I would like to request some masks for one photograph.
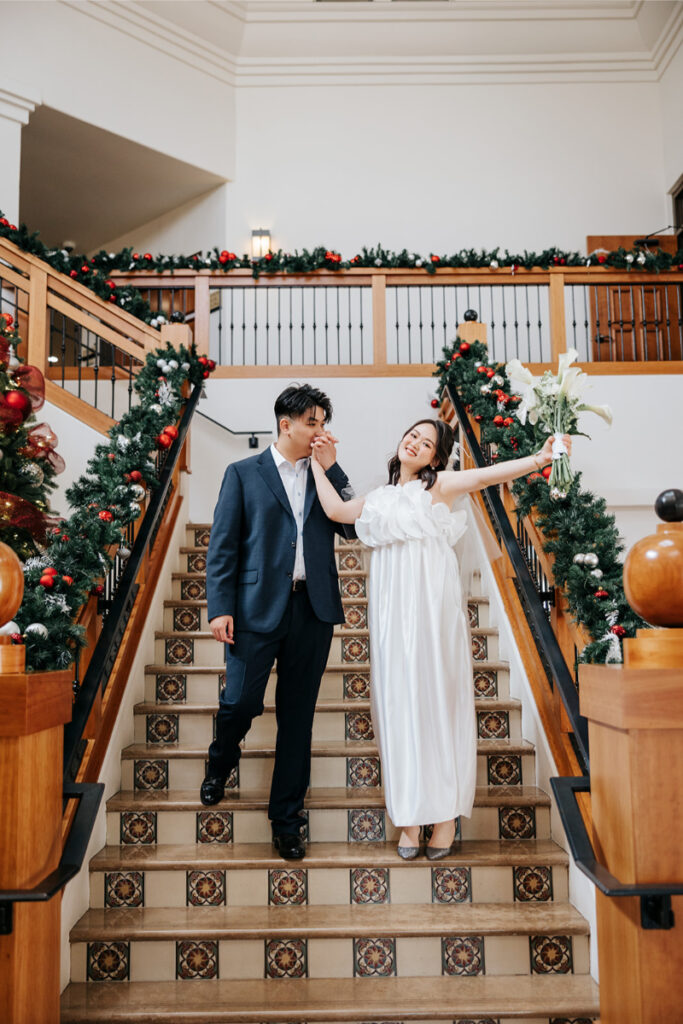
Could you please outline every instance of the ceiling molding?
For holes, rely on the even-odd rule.
[[[324,85],[354,86],[369,85],[531,83],[656,83],[683,42],[683,3],[677,3],[653,48],[627,52],[498,54],[469,54],[438,56],[379,56],[251,57],[236,55],[129,0],[57,0],[64,5],[229,86],[267,88]],[[634,22],[643,6],[643,0],[585,0],[581,2],[551,4],[534,0],[464,0],[400,3],[389,0],[359,4],[351,2],[319,3],[312,0],[259,0],[258,4],[228,0],[207,0],[211,8],[248,23],[318,23],[343,17],[346,22],[448,21],[567,20],[617,20]]]
[[[218,80],[227,85],[235,85],[235,61],[227,52],[202,38],[185,31],[180,35],[177,27],[169,21],[138,7],[136,3],[119,0],[109,0],[105,3],[100,0],[57,0],[62,4],[81,14],[94,19],[192,68]]]
[[[0,117],[24,125],[28,124],[30,115],[41,101],[37,92],[29,86],[22,84],[5,81],[5,87],[0,88]]]

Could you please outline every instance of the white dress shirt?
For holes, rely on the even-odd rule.
[[[293,573],[293,580],[304,580],[306,576],[303,547],[303,526],[305,498],[310,461],[310,457],[299,459],[294,466],[280,453],[273,443],[270,449],[290,504],[297,525],[297,535],[295,561]]]

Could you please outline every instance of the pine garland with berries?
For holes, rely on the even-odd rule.
[[[648,626],[631,608],[625,597],[623,586],[622,543],[612,514],[606,512],[606,501],[581,487],[581,475],[578,471],[564,499],[551,499],[548,483],[550,466],[513,482],[512,491],[517,501],[517,517],[531,516],[544,537],[544,551],[553,557],[554,583],[565,593],[572,618],[592,637],[580,655],[580,661],[597,663],[621,661],[621,640]],[[458,337],[452,347],[443,348],[444,357],[437,365],[435,376],[439,377],[438,397],[432,404],[437,408],[448,386],[458,391],[470,417],[480,426],[481,445],[493,445],[493,460],[504,461],[533,454],[539,450],[547,437],[528,421],[523,425],[513,412],[522,399],[513,393],[503,364],[489,361],[488,347],[480,342],[461,341]]]
[[[587,255],[553,246],[538,252],[524,250],[521,254],[497,247],[491,250],[462,249],[451,254],[430,252],[427,257],[405,248],[396,253],[381,246],[364,247],[351,258],[345,258],[338,252],[324,246],[287,252],[280,249],[257,258],[216,247],[204,252],[190,255],[141,253],[127,247],[113,254],[102,250],[91,257],[71,253],[64,249],[50,249],[40,240],[38,232],[30,233],[24,224],[17,227],[0,214],[0,237],[5,237],[25,251],[42,259],[55,269],[91,289],[101,298],[120,306],[147,324],[159,327],[160,321],[140,292],[133,285],[120,285],[109,276],[115,271],[127,273],[134,271],[161,273],[185,269],[227,273],[236,269],[248,269],[256,280],[263,274],[308,274],[318,271],[332,272],[353,269],[421,269],[432,275],[439,269],[488,269],[516,272],[521,270],[601,266],[616,270],[655,273],[674,270],[683,271],[683,248],[672,255],[663,251],[619,248],[609,252],[595,252]]]
[[[28,558],[24,565],[25,596],[15,618],[19,632],[13,639],[26,642],[27,670],[53,670],[67,668],[74,660],[77,650],[85,644],[84,629],[76,623],[79,611],[90,595],[103,593],[102,580],[112,566],[116,551],[124,557],[124,529],[141,515],[140,503],[158,483],[153,450],[170,448],[178,436],[177,423],[183,402],[182,391],[183,383],[201,384],[215,365],[204,356],[198,356],[195,348],[164,346],[149,354],[133,385],[140,401],[111,428],[108,441],[97,446],[84,474],[66,492],[73,513],[52,529],[48,544],[39,555]]]

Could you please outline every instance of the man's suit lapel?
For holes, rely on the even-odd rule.
[[[314,476],[310,464],[307,475],[307,486],[305,498],[304,513],[304,523],[305,523],[311,510],[314,501],[317,496],[317,491]]]
[[[259,457],[257,461],[257,467],[263,479],[288,514],[293,517],[292,509],[270,449],[266,449]]]

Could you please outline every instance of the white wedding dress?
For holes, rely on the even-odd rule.
[[[386,485],[369,493],[355,526],[358,538],[372,548],[369,582],[368,618],[371,650],[371,700],[373,724],[380,751],[386,806],[395,827],[405,827],[433,823],[471,814],[475,792],[477,743],[469,632],[463,609],[459,565],[453,546],[466,529],[466,511],[451,512],[443,502],[435,505],[419,480],[402,485]]]

